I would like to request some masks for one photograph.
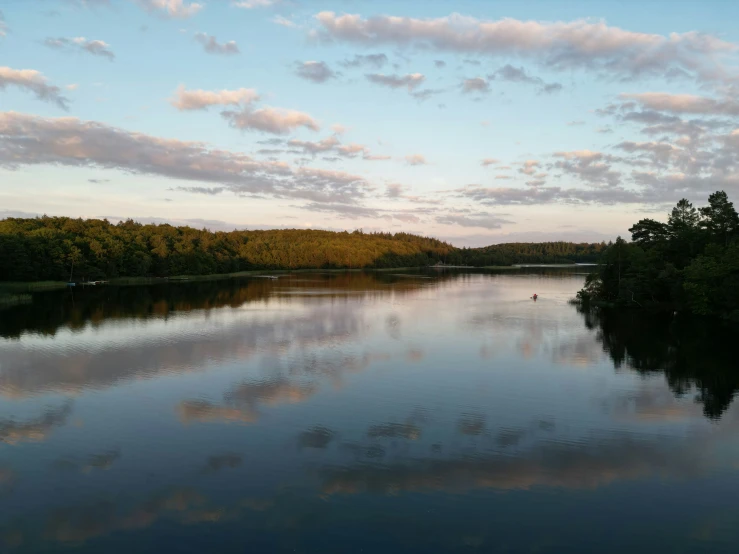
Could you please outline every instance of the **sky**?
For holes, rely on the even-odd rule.
[[[0,0],[0,217],[47,215],[184,224],[213,230],[287,228],[408,232],[437,237],[463,247],[515,241],[611,241],[644,216],[661,219],[681,197],[703,205],[711,192],[724,189],[732,200],[739,195],[739,2],[470,1],[154,0]]]

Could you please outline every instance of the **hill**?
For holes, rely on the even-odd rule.
[[[436,239],[405,233],[336,232],[298,229],[284,230],[215,232],[165,224],[142,224],[129,220],[114,224],[104,220],[45,216],[37,218],[10,218],[0,221],[0,281],[22,281],[67,280],[70,276],[94,280],[121,277],[203,275],[265,269],[316,269],[414,267],[433,265],[438,262],[479,266],[532,263],[582,262],[595,261],[606,244],[575,244],[560,242],[533,244],[524,243],[496,245],[483,248],[458,248]]]

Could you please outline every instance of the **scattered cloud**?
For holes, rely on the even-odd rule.
[[[483,166],[487,166],[496,164],[500,163],[500,160],[493,158],[486,158],[481,161],[481,165]]]
[[[407,88],[409,92],[413,91],[415,89],[425,81],[425,76],[419,73],[408,74],[403,76],[395,75],[387,75],[375,73],[373,74],[366,74],[365,76],[370,82],[395,89],[400,88]]]
[[[442,60],[434,60],[434,64],[436,68],[442,68],[446,66],[446,62]]]
[[[545,83],[541,78],[532,76],[527,73],[523,67],[517,68],[507,63],[492,74],[488,75],[488,79],[495,80],[518,83],[529,84],[536,86],[539,93],[544,93],[549,94],[561,90],[563,86],[559,83]]]
[[[110,45],[100,40],[89,40],[83,37],[69,38],[53,38],[49,37],[44,41],[44,45],[50,48],[60,50],[84,52],[94,55],[104,57],[112,61],[115,59],[115,55],[110,49]]]
[[[416,90],[410,93],[410,95],[421,102],[431,97],[445,92],[445,89],[433,89],[427,88],[425,89]]]
[[[537,172],[540,165],[539,161],[535,160],[527,160],[522,163],[518,171],[526,175],[532,175]]]
[[[139,5],[148,12],[169,19],[185,19],[193,16],[203,9],[204,5],[196,2],[187,2],[183,0],[133,0]]]
[[[673,94],[661,92],[647,92],[634,94],[621,94],[619,98],[636,102],[646,109],[675,114],[695,114],[712,115],[739,116],[739,101],[734,97],[727,97],[723,99],[717,99],[689,94]]]
[[[237,194],[257,194],[304,199],[317,202],[343,202],[351,205],[364,197],[369,186],[364,178],[344,172],[301,167],[295,168],[282,161],[260,161],[242,153],[213,148],[202,142],[168,139],[125,130],[94,121],[84,121],[73,117],[49,118],[11,112],[0,112],[0,166],[12,170],[26,165],[53,164],[59,166],[114,169],[130,173],[154,175],[173,179],[215,184]]]
[[[230,126],[242,130],[254,130],[282,135],[287,134],[301,127],[316,131],[320,130],[320,126],[316,120],[307,113],[289,109],[265,107],[254,110],[246,108],[240,111],[227,110],[221,113],[222,117],[227,120]]]
[[[367,146],[355,143],[342,144],[338,139],[336,135],[317,141],[306,141],[294,139],[287,141],[287,146],[293,149],[298,149],[300,153],[307,154],[314,156],[321,154],[330,152],[338,156],[345,158],[354,158],[361,155],[362,159],[373,161],[390,159],[390,156],[372,155],[369,148]]]
[[[463,93],[478,93],[485,94],[490,92],[489,84],[484,78],[478,77],[473,78],[469,78],[463,80],[460,86]]]
[[[556,152],[553,156],[563,159],[554,163],[555,167],[565,172],[576,176],[582,180],[592,184],[606,184],[613,186],[620,184],[621,177],[621,173],[611,169],[611,164],[614,160],[613,156],[588,150],[578,150],[580,151]]]
[[[567,126],[580,126],[585,125],[585,121],[579,120],[574,120],[566,123]]]
[[[275,15],[270,21],[274,23],[285,27],[292,28],[298,27],[298,24],[291,20],[284,17],[280,15]]]
[[[206,90],[187,90],[184,85],[180,85],[171,99],[170,97],[170,103],[180,111],[191,110],[201,110],[214,105],[227,106],[232,105],[245,106],[257,101],[260,97],[256,90],[243,88],[235,90],[205,91]]]
[[[9,86],[14,86],[23,90],[33,93],[41,100],[54,103],[64,110],[68,110],[68,99],[62,96],[59,87],[50,85],[46,77],[38,71],[29,69],[18,70],[5,66],[0,66],[0,91]]]
[[[388,63],[388,58],[386,54],[382,53],[376,53],[378,54],[356,55],[351,59],[345,60],[339,63],[341,66],[349,68],[356,67],[365,67],[370,66],[379,69]]]
[[[239,8],[247,9],[264,8],[273,6],[281,3],[281,0],[236,0],[232,1],[232,5]]]
[[[405,156],[406,163],[411,166],[426,165],[427,162],[424,156],[420,154],[413,154]]]
[[[708,81],[718,81],[727,78],[728,73],[722,63],[723,56],[738,50],[736,45],[709,34],[694,32],[672,33],[668,36],[629,31],[598,21],[582,20],[550,22],[524,21],[511,18],[496,20],[484,20],[457,14],[436,18],[381,16],[367,18],[354,14],[339,15],[329,10],[315,15],[318,26],[317,34],[337,41],[372,46],[389,45],[412,46],[440,51],[496,57],[513,56],[531,59],[553,70],[563,71],[578,69],[601,72],[621,79],[654,76],[672,77],[681,74]]]
[[[199,42],[202,45],[205,52],[210,54],[225,55],[232,55],[239,54],[240,51],[236,42],[232,40],[225,43],[219,43],[216,37],[202,32],[195,33],[195,40]]]
[[[314,61],[307,61],[297,64],[296,73],[301,78],[317,83],[323,83],[336,77],[336,73],[324,62]]]

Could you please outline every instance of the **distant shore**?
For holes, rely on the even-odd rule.
[[[243,277],[253,277],[286,275],[296,273],[313,273],[317,272],[339,274],[343,273],[372,272],[385,273],[401,271],[413,271],[435,269],[448,269],[455,270],[464,269],[472,271],[513,271],[532,268],[574,268],[589,264],[518,264],[507,266],[484,266],[480,267],[468,266],[431,266],[380,268],[341,269],[304,268],[298,269],[252,270],[230,273],[198,275],[180,275],[165,277],[123,277],[107,279],[105,285],[127,286],[187,282],[233,279]],[[13,293],[32,292],[64,289],[68,287],[68,281],[29,281],[27,282],[0,282],[0,292]],[[78,283],[75,287],[95,286]]]

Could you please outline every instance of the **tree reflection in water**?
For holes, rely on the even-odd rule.
[[[616,370],[626,366],[641,373],[663,372],[671,389],[679,398],[696,391],[696,401],[702,405],[704,416],[717,421],[729,407],[739,386],[739,373],[736,366],[735,340],[737,328],[717,321],[685,317],[671,314],[656,314],[627,310],[611,310],[578,306],[578,312],[583,316],[586,326],[597,331],[597,338],[612,359]]]

